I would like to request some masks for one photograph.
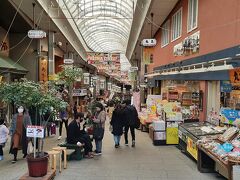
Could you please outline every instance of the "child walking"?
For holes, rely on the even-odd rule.
[[[4,124],[4,119],[2,118],[0,118],[0,161],[3,160],[3,147],[4,147],[6,142],[8,138],[9,131],[8,129]]]

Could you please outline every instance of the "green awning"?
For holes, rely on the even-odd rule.
[[[0,68],[9,69],[9,70],[24,71],[26,72],[29,71],[17,63],[15,62],[11,59],[7,57],[0,56]]]

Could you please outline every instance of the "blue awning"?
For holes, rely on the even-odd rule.
[[[190,80],[194,81],[201,80],[210,80],[208,81],[215,80],[229,80],[229,71],[227,70],[224,70],[220,71],[205,72],[193,73],[180,74],[164,75],[160,75],[153,77],[151,81],[162,80]]]

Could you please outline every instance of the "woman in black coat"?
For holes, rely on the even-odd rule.
[[[116,148],[118,148],[119,147],[121,135],[123,134],[123,112],[120,104],[118,104],[113,112],[111,121],[110,122],[111,126],[112,124],[112,134],[114,135],[115,147]]]

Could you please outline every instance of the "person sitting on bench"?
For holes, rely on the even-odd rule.
[[[83,130],[81,130],[80,121],[81,123],[84,116],[84,114],[82,113],[77,113],[75,119],[69,124],[67,134],[67,143],[70,144],[76,144],[79,146],[84,146],[85,157],[89,158],[93,158],[92,147],[93,147],[91,141],[91,140],[88,134]]]

